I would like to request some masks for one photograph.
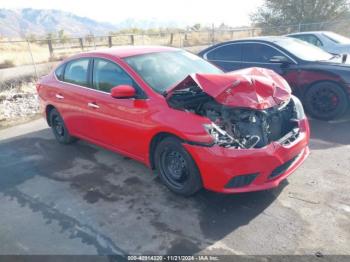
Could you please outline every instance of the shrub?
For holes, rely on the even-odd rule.
[[[0,62],[0,69],[14,67],[15,65],[13,61],[8,59],[4,60],[1,64]]]

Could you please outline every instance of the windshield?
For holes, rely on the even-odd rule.
[[[282,38],[284,39],[279,39],[273,42],[286,50],[300,59],[307,61],[322,61],[331,59],[333,56],[320,48],[298,39],[290,38]]]
[[[339,44],[350,44],[350,39],[344,36],[331,32],[326,32],[322,34],[332,41]]]
[[[193,73],[212,73],[214,74],[223,73],[223,71],[199,57],[185,51],[173,51],[167,52],[152,53],[143,55],[128,57],[124,59],[143,79],[146,82],[157,92],[162,93],[174,85],[182,80],[187,76]]]

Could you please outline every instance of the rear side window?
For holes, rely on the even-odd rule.
[[[242,60],[245,62],[269,63],[271,58],[274,56],[284,56],[283,54],[274,48],[263,44],[255,43],[248,43],[244,46],[243,51],[243,56]]]
[[[55,74],[57,78],[58,79],[62,81],[64,76],[63,73],[64,75],[64,70],[65,64],[64,64],[60,66],[55,70]]]
[[[207,59],[210,60],[216,60],[235,61],[241,61],[242,51],[242,45],[240,44],[230,44],[219,47],[218,47],[212,50],[207,53]]]
[[[93,74],[93,84],[96,89],[106,92],[110,92],[111,88],[120,85],[127,85],[134,86],[132,78],[119,66],[112,62],[101,59],[94,59]]]
[[[314,35],[294,35],[296,36],[292,36],[292,37],[302,40],[319,47],[324,45],[322,43],[319,39],[319,38]]]
[[[66,66],[66,68],[64,74],[64,81],[75,84],[88,87],[88,74],[89,62],[89,58],[82,58],[84,59],[80,59],[69,62]]]

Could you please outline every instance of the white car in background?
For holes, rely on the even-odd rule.
[[[350,38],[337,34],[333,32],[323,31],[315,31],[311,32],[306,32],[292,33],[285,36],[296,38],[307,42],[319,47],[328,52],[332,54],[346,54],[344,53],[350,54]]]

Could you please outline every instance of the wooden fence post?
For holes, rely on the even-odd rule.
[[[108,36],[108,45],[110,49],[112,46],[112,36]]]
[[[27,40],[28,51],[29,51],[31,58],[32,63],[34,68],[36,79],[37,81],[38,79],[38,75],[36,65],[32,52],[29,41]]]
[[[211,43],[214,44],[215,42],[215,28],[213,23],[212,26],[212,33],[211,38],[212,36]]]
[[[80,46],[82,51],[84,51],[83,38],[79,38],[79,40]]]
[[[131,45],[134,45],[135,43],[134,35],[130,35],[130,39]]]
[[[52,43],[52,40],[50,39],[48,39],[48,42],[47,40],[50,55],[51,58],[52,56],[53,58],[54,54]]]
[[[170,45],[173,45],[174,33],[171,33],[170,36]]]
[[[96,39],[94,38],[96,38],[93,34],[92,36],[94,47],[95,51],[96,49]]]

